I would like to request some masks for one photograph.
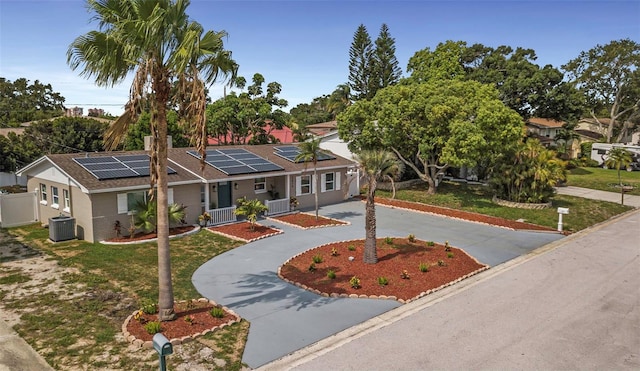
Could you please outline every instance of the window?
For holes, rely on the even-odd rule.
[[[310,194],[312,193],[312,179],[311,175],[301,175],[303,176],[296,177],[296,194],[297,196],[301,195]]]
[[[266,192],[266,178],[262,177],[260,178],[255,178],[254,181],[254,189],[255,193],[262,193]]]
[[[41,200],[40,203],[44,205],[47,205],[47,188],[45,184],[40,184],[40,196]]]
[[[63,211],[68,212],[70,212],[70,201],[69,190],[67,189],[63,189],[63,197],[64,207]]]
[[[118,214],[132,214],[132,212],[135,208],[138,202],[146,202],[148,199],[148,191],[136,191],[132,192],[117,194],[117,202]],[[169,187],[168,192],[168,204],[170,205],[174,203],[173,198],[173,189]]]
[[[59,199],[58,188],[54,186],[51,186],[52,200],[52,202],[51,207],[57,209],[59,208]]]
[[[340,172],[331,173],[326,173],[321,175],[321,192],[325,192],[329,191],[340,190]]]

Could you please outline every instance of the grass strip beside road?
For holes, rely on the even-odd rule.
[[[552,200],[552,207],[540,210],[535,210],[512,208],[499,205],[492,202],[493,193],[489,186],[469,185],[464,183],[444,182],[439,185],[436,195],[428,195],[426,191],[426,184],[407,189],[396,191],[396,199],[417,202],[432,205],[473,212],[511,220],[523,220],[527,222],[556,229],[558,220],[557,207],[570,208],[570,214],[563,217],[564,231],[578,231],[606,220],[614,216],[629,211],[631,207],[609,202],[590,200],[582,198],[562,195],[555,195]],[[391,192],[379,190],[376,195],[382,197],[391,197]]]
[[[582,167],[569,170],[566,186],[572,186],[593,189],[612,192],[616,193],[620,193],[618,174],[617,170],[613,169],[608,169],[588,167]],[[625,193],[632,195],[640,195],[640,171],[633,171],[629,172],[625,170],[620,170],[620,178],[624,185],[633,186],[632,190]]]

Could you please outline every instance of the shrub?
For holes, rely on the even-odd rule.
[[[191,325],[193,325],[194,320],[193,316],[189,315],[188,315],[184,317],[185,322]]]
[[[352,288],[356,289],[361,287],[361,283],[360,279],[355,276],[353,276],[349,281]]]
[[[152,335],[160,332],[161,330],[161,323],[156,321],[152,321],[145,324],[144,327],[147,332],[147,333],[152,334]]]
[[[318,264],[323,262],[323,258],[322,255],[318,254],[317,254],[313,256],[312,259],[314,263]]]
[[[448,258],[453,258],[454,256],[453,252],[448,252],[447,255]]]
[[[146,314],[153,314],[157,313],[157,308],[156,303],[149,299],[143,299],[141,305],[141,310]]]
[[[384,286],[388,285],[388,279],[385,277],[382,276],[377,278],[378,282],[379,285]]]
[[[412,243],[416,241],[416,239],[415,235],[411,234],[409,234],[408,237],[408,241]]]
[[[432,247],[436,244],[432,241],[427,241],[426,244],[427,247]]]
[[[442,260],[438,260],[437,264],[439,265],[437,266],[445,266],[445,262]]]
[[[308,269],[309,272],[313,272],[316,271],[317,268],[316,267],[315,263],[311,263]]]
[[[351,251],[355,251],[356,249],[355,245],[352,244],[348,246],[348,250]]]
[[[419,270],[422,272],[428,272],[429,268],[429,265],[425,263],[420,263],[419,266]]]
[[[334,270],[328,270],[327,275],[328,278],[330,279],[334,279],[336,278],[336,274]]]
[[[215,318],[223,318],[225,314],[225,311],[220,307],[213,307],[210,311],[210,315]]]
[[[385,237],[385,243],[390,245],[393,244],[393,238],[389,237]]]
[[[337,250],[336,248],[332,248],[331,252],[331,256],[335,256],[334,257],[339,255]]]

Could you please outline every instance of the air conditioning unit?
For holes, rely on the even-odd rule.
[[[75,218],[67,216],[59,216],[55,217],[49,218],[49,239],[55,242],[70,240],[75,238]]]

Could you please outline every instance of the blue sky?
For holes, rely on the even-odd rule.
[[[277,80],[282,86],[281,97],[289,101],[289,108],[333,91],[337,85],[348,81],[348,51],[357,27],[364,23],[373,41],[377,36],[381,25],[385,22],[396,41],[396,56],[404,72],[408,61],[415,52],[428,47],[432,49],[440,42],[448,40],[462,40],[469,44],[478,43],[493,47],[505,45],[535,49],[540,65],[551,64],[558,67],[596,45],[624,38],[640,41],[640,1],[517,1],[406,1],[326,0],[252,1],[192,0],[188,12],[191,18],[202,24],[206,30],[226,30],[230,36],[224,43],[240,66],[239,74],[250,80],[254,73],[260,72],[268,82]],[[52,84],[52,89],[66,98],[66,107],[80,106],[85,109],[99,107],[113,114],[120,114],[127,99],[131,79],[113,88],[100,88],[70,69],[66,62],[66,52],[70,43],[77,37],[96,28],[82,0],[0,0],[0,76],[12,81],[20,77]],[[210,88],[212,100],[220,98],[223,90],[220,83]]]

